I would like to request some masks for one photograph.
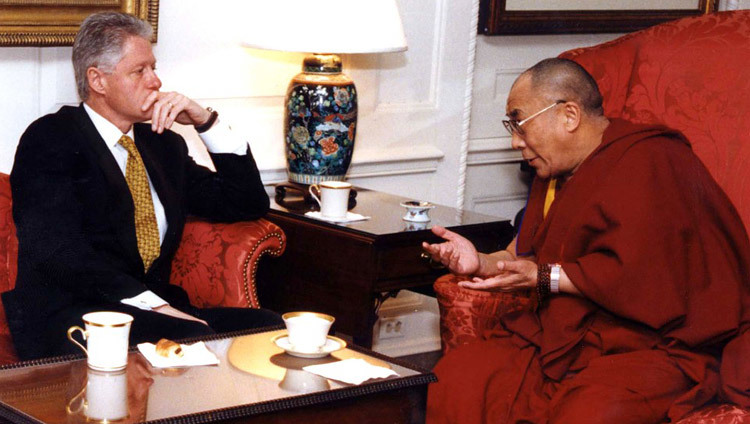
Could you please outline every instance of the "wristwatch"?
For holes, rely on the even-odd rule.
[[[207,110],[210,114],[209,118],[205,123],[198,125],[193,126],[198,133],[203,133],[212,127],[218,117],[218,112],[214,110],[210,107],[208,107]]]
[[[559,284],[560,280],[561,270],[562,269],[560,264],[550,264],[550,293],[559,293]]]

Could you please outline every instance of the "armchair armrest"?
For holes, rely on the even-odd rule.
[[[497,334],[505,331],[500,322],[501,315],[532,306],[530,298],[527,292],[492,292],[468,289],[458,286],[458,282],[469,278],[448,274],[437,279],[433,286],[436,294],[440,312],[440,323],[441,343],[443,354],[460,345],[490,338]]]
[[[280,256],[286,248],[286,236],[278,226],[264,219],[227,224],[223,223],[212,223],[195,219],[189,219],[185,226],[181,243],[173,261],[170,282],[182,287],[188,294],[193,305],[201,308],[222,306],[227,307],[260,307],[256,286],[256,277],[259,260],[263,255]]]

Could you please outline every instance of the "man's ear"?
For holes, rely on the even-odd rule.
[[[107,85],[105,76],[103,72],[99,69],[95,67],[89,67],[86,72],[87,82],[88,80],[89,89],[94,92],[104,95],[106,93]]]
[[[564,126],[566,131],[573,132],[580,126],[582,117],[582,111],[580,106],[575,102],[570,101],[563,104],[564,112],[564,117],[565,121]]]

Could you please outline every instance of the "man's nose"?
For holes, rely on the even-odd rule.
[[[162,83],[157,75],[153,69],[152,68],[149,72],[148,79],[148,87],[155,90],[159,90],[162,85]]]
[[[525,146],[525,142],[521,136],[516,132],[511,133],[511,147],[516,150],[519,150],[524,148]]]

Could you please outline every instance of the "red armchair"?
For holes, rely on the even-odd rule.
[[[256,308],[260,306],[256,289],[256,274],[260,258],[264,255],[277,256],[282,254],[286,246],[286,236],[278,226],[264,219],[230,224],[210,223],[198,220],[189,220],[186,225],[181,243],[173,262],[171,282],[185,288],[193,304],[200,307],[223,306]],[[11,211],[12,200],[8,175],[0,173],[0,293],[11,290],[15,284],[18,247]],[[3,307],[0,302],[0,365],[17,362]]]
[[[559,56],[575,60],[586,68],[597,81],[604,98],[605,114],[609,117],[621,117],[638,123],[661,123],[683,132],[691,142],[694,150],[737,208],[746,226],[750,230],[750,119],[750,11],[734,11],[678,20],[626,35],[608,43],[564,52]],[[530,302],[526,296],[478,292],[458,287],[455,283],[456,277],[448,275],[436,281],[435,286],[441,314],[441,339],[444,353],[460,344],[491,337],[499,324],[497,316],[524,307]],[[750,422],[750,413],[728,405],[709,407],[681,420],[680,424],[704,422],[721,423]]]

